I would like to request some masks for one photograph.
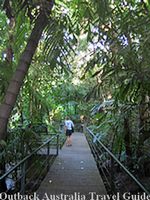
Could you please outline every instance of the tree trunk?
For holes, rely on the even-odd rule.
[[[15,104],[21,87],[23,83],[25,77],[27,73],[32,60],[32,58],[35,52],[44,29],[48,23],[48,15],[53,5],[49,2],[45,0],[46,4],[50,7],[48,7],[45,9],[41,9],[41,11],[35,22],[35,24],[31,34],[29,38],[28,42],[24,51],[20,58],[17,69],[12,78],[9,85],[5,95],[4,100],[0,107],[0,140],[2,139],[6,140],[7,124],[11,114],[12,109],[13,109]]]

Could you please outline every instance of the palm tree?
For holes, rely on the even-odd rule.
[[[53,1],[42,0],[44,1],[39,1],[40,3],[40,10],[38,15],[35,21],[35,24],[27,43],[25,49],[22,54],[18,63],[18,66],[10,82],[4,98],[4,100],[0,107],[0,140],[3,139],[5,140],[7,133],[6,135],[7,129],[7,124],[12,110],[14,106],[21,87],[23,83],[25,77],[27,73],[33,57],[36,50],[41,37],[42,33],[44,29],[48,23],[49,15],[53,6]]]

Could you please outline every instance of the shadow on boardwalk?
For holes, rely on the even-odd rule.
[[[96,164],[92,155],[88,144],[84,135],[84,134],[75,132],[73,135],[73,145],[69,147],[64,146],[60,152],[54,163],[51,168],[47,175],[41,184],[40,188],[38,189],[37,194],[39,194],[40,199],[45,198],[46,198],[45,195],[55,195],[68,194],[75,195],[73,199],[78,200],[84,200],[84,195],[89,196],[89,200],[91,196],[90,192],[96,192],[96,194],[100,194],[101,195],[106,194],[106,191],[104,185],[97,169]],[[59,198],[53,198],[53,200],[59,200]],[[61,197],[60,197],[60,199],[66,199]]]

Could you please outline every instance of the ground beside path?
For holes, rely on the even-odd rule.
[[[85,200],[90,199],[94,196],[95,199],[97,194],[102,195],[106,194],[106,191],[100,175],[99,174],[96,164],[84,134],[75,132],[72,137],[73,141],[73,145],[68,147],[65,145],[59,152],[59,154],[42,183],[37,192],[40,198],[40,199],[57,200]]]

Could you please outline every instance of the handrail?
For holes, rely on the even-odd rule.
[[[139,180],[137,180],[137,178],[130,172],[128,170],[116,157],[103,143],[99,140],[97,138],[90,129],[86,127],[87,131],[91,134],[94,139],[96,139],[96,140],[103,148],[103,150],[104,148],[106,152],[118,163],[121,167],[131,178],[132,179],[136,182],[136,183],[146,194],[150,195],[150,192],[144,187],[142,183],[139,182]]]
[[[49,139],[41,145],[31,153],[27,156],[24,158],[9,170],[4,174],[0,177],[0,181],[1,180],[3,179],[7,176],[17,168],[25,162],[36,153],[42,148],[53,140],[54,138],[60,136],[58,134],[54,136]],[[57,151],[58,153],[58,150]]]

